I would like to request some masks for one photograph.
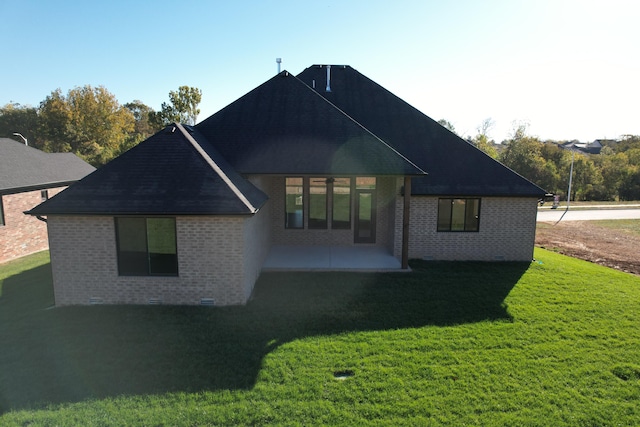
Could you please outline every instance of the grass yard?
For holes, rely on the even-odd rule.
[[[379,274],[341,273],[267,273],[259,279],[253,300],[245,307],[218,308],[150,306],[100,306],[47,309],[53,302],[46,253],[0,267],[1,294],[0,306],[0,426],[140,425],[149,426],[242,425],[278,425],[621,426],[640,425],[640,278],[536,248],[535,263],[456,263],[412,262],[413,273]]]

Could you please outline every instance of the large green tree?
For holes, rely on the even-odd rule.
[[[477,129],[477,134],[471,141],[476,147],[487,154],[494,159],[498,159],[498,152],[495,146],[495,142],[491,140],[489,134],[491,130],[495,125],[495,120],[488,118],[484,119]]]
[[[443,118],[443,119],[438,120],[438,122],[436,122],[450,131],[454,133],[456,133],[456,131],[454,125],[449,121]]]
[[[186,86],[180,86],[177,91],[169,91],[170,104],[166,103],[162,103],[161,110],[152,117],[153,126],[163,126],[174,122],[178,122],[191,125],[196,124],[200,110],[197,106],[201,103],[202,91],[197,88]]]
[[[539,139],[526,134],[526,126],[520,125],[513,131],[511,139],[504,142],[505,147],[499,157],[500,161],[512,169],[549,192],[561,194],[564,183],[568,181],[568,169],[566,169],[570,163],[570,158],[557,147],[542,143]],[[555,161],[546,157],[551,153],[556,157]]]
[[[154,113],[154,110],[139,100],[135,100],[123,105],[132,113],[135,120],[134,132],[143,139],[146,139],[161,129],[153,124],[150,120]]]
[[[572,200],[593,200],[602,184],[602,176],[600,172],[596,167],[592,159],[588,156],[584,154],[575,154],[574,161],[572,188]]]
[[[501,154],[500,161],[507,166],[530,180],[534,182],[539,183],[542,172],[544,169],[545,160],[541,157],[541,142],[536,138],[523,135],[518,135],[505,143],[505,147]]]
[[[498,159],[498,152],[493,141],[488,139],[487,135],[482,134],[478,134],[473,138],[471,142],[479,149],[494,159]]]
[[[119,104],[114,95],[101,86],[97,87],[87,86],[77,87],[69,91],[66,98],[58,88],[40,104],[41,124],[45,138],[45,147],[48,151],[63,152],[71,151],[95,166],[102,165],[117,155],[121,150],[121,145],[126,143],[135,126],[135,119],[131,111]]]
[[[134,131],[129,134],[125,140],[119,147],[115,155],[119,155],[151,136],[162,128],[159,124],[155,122],[155,118],[156,112],[150,107],[138,100],[133,101],[125,104],[124,107],[131,112],[135,120],[134,127]]]
[[[15,133],[19,133],[27,139],[30,146],[41,148],[41,139],[38,132],[38,109],[28,106],[23,106],[17,103],[9,103],[0,108],[0,137],[11,137],[23,143],[22,139],[13,135]]]
[[[593,156],[595,165],[599,170],[602,177],[602,184],[597,199],[602,200],[615,200],[620,197],[620,190],[623,184],[633,172],[633,166],[629,164],[629,159],[626,153],[622,152],[618,153],[614,152],[611,148],[605,147],[598,156]]]
[[[75,152],[68,137],[67,129],[71,120],[70,109],[65,97],[60,89],[56,89],[40,103],[39,110],[39,127],[43,140],[42,147],[45,151],[54,152]]]

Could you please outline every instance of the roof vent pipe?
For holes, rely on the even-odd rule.
[[[276,58],[277,68],[277,74],[280,74],[281,70],[281,66],[282,58]]]
[[[327,79],[326,92],[331,92],[330,82],[331,76],[331,65],[327,65],[326,67],[327,71]]]

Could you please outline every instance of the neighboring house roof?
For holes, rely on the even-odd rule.
[[[313,174],[336,175],[424,175],[424,171],[416,166],[359,123],[355,121],[287,71],[279,74],[195,126],[240,174]]]
[[[599,140],[594,140],[596,141],[583,143],[578,141],[572,141],[564,143],[560,147],[571,150],[577,150],[589,154],[600,154],[603,147]]]
[[[223,214],[253,214],[267,201],[267,196],[235,172],[196,129],[178,124],[173,124],[126,152],[65,191],[29,211],[33,215],[50,215],[54,214],[77,215],[198,215]]]
[[[427,172],[427,176],[412,179],[412,195],[520,196],[540,197],[546,194],[544,190],[493,159],[398,97],[349,66],[331,66],[329,84],[331,91],[327,93],[327,66],[313,65],[296,76],[311,87],[315,87],[319,94],[335,105],[360,124]]]
[[[96,169],[72,153],[47,153],[7,138],[0,138],[0,194],[9,194],[40,189],[44,189],[71,185]]]

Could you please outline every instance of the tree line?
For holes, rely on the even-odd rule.
[[[28,139],[30,145],[47,152],[72,152],[96,167],[101,166],[173,122],[196,124],[202,93],[199,89],[181,85],[177,91],[169,91],[169,103],[163,103],[157,112],[137,99],[122,106],[106,88],[87,85],[69,90],[65,95],[60,89],[52,91],[36,108],[11,102],[0,108],[0,137],[9,137],[18,132]],[[558,194],[566,200],[570,168],[573,160],[572,200],[640,200],[640,136],[628,135],[617,141],[607,141],[599,154],[589,154],[563,149],[563,141],[542,140],[527,134],[527,126],[523,124],[515,125],[511,137],[498,145],[488,136],[495,123],[489,117],[478,126],[476,136],[466,140],[481,150],[551,193]],[[443,119],[438,122],[455,133],[454,125]]]
[[[169,91],[169,103],[162,103],[161,109],[157,111],[137,100],[121,105],[113,94],[102,86],[94,87],[86,85],[69,90],[66,95],[59,89],[53,91],[37,107],[27,106],[11,102],[0,108],[0,136],[8,137],[18,132],[27,139],[29,145],[47,152],[72,152],[89,163],[97,167],[101,166],[155,133],[168,124],[174,122],[194,124],[200,111],[198,107],[202,94],[201,90],[187,86],[180,86],[177,91]]]
[[[571,164],[573,161],[573,175],[571,200],[594,200],[611,201],[640,200],[640,136],[627,135],[618,141],[604,141],[603,147],[599,154],[590,154],[573,150],[562,149],[557,141],[540,141],[537,137],[527,136],[509,139],[497,159],[507,166],[534,182],[551,193],[560,194],[566,201]]]
[[[492,157],[549,192],[561,196],[562,200],[567,200],[569,177],[573,162],[573,172],[571,200],[623,201],[630,200],[640,200],[640,135],[626,135],[618,140],[601,140],[603,147],[599,154],[589,154],[576,149],[565,148],[571,141],[542,140],[527,134],[527,127],[524,123],[515,126],[510,138],[498,144],[488,139],[488,131],[492,126],[492,120],[487,118],[478,129],[478,134],[474,137],[466,140]],[[451,131],[455,131],[448,121],[443,120],[441,124],[446,123]]]

